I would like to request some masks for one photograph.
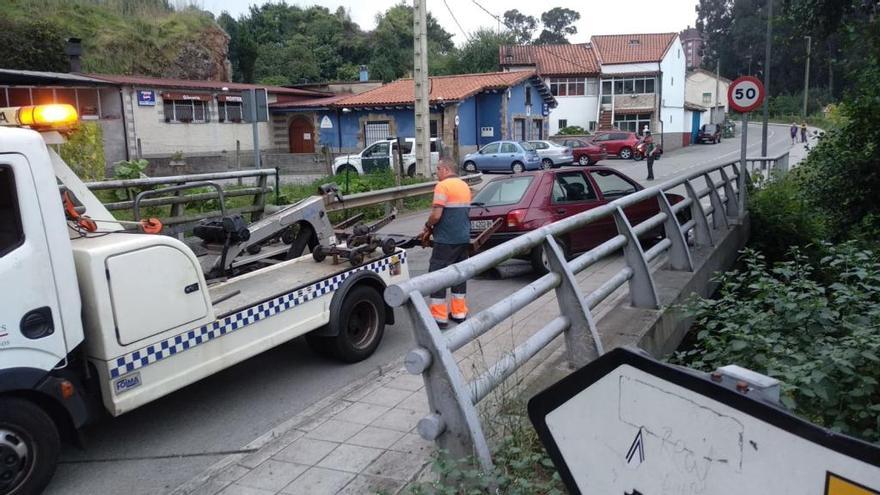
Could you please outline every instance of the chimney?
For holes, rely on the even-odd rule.
[[[513,57],[510,46],[505,46],[505,54],[504,59],[505,57],[505,63],[511,63],[513,59]]]
[[[65,50],[66,55],[69,56],[70,72],[75,73],[81,72],[81,62],[80,58],[82,53],[81,39],[77,38],[68,38]]]
[[[369,76],[367,66],[365,65],[361,65],[359,71],[359,81],[361,82],[365,82],[369,80]]]

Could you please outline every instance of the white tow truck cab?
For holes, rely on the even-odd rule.
[[[208,285],[194,250],[176,238],[124,229],[48,145],[62,140],[53,127],[74,125],[76,112],[67,104],[0,109],[0,315],[0,491],[1,495],[40,493],[52,478],[62,439],[77,440],[76,429],[105,414],[120,415],[303,334],[314,349],[351,363],[369,357],[380,343],[386,323],[393,323],[393,313],[381,298],[385,286],[409,277],[404,250],[369,258],[358,267],[315,262],[310,255],[280,262]],[[58,185],[62,185],[98,226],[90,231],[65,213]],[[26,126],[46,132],[15,128]]]

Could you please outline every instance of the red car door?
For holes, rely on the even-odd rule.
[[[550,193],[549,201],[554,221],[560,220],[596,207],[601,204],[595,188],[581,170],[575,171],[556,172]],[[591,223],[588,227],[571,232],[564,240],[570,253],[576,253],[584,251],[602,242],[601,238],[603,233]]]
[[[642,189],[635,181],[616,171],[604,168],[590,171],[591,176],[601,194],[603,204],[636,192]],[[657,198],[650,198],[625,208],[624,211],[631,225],[636,225],[658,213],[659,209]],[[612,220],[612,224],[616,233],[616,228]]]
[[[593,142],[598,145],[605,145],[607,151],[609,155],[616,155],[620,149],[621,143],[613,140],[612,139],[613,134],[608,132],[603,132],[601,133],[597,133],[593,139]]]

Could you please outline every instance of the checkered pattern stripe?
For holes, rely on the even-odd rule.
[[[322,280],[314,284],[296,290],[202,326],[152,344],[117,358],[108,362],[110,378],[114,379],[128,373],[145,367],[156,362],[233,332],[334,291],[350,276],[364,270],[369,270],[379,273],[388,270],[391,264],[390,256]],[[401,263],[405,262],[405,251],[397,254]]]

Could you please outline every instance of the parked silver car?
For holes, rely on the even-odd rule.
[[[541,159],[541,168],[546,169],[571,164],[574,159],[571,148],[551,141],[543,140],[528,141],[536,150]]]

